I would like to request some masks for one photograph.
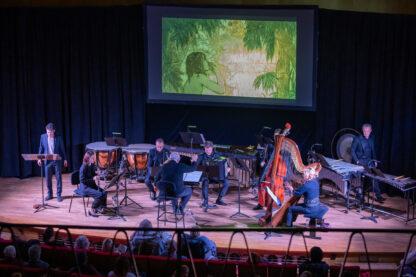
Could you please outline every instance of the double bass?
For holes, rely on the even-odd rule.
[[[299,177],[299,174],[302,174],[305,169],[310,168],[314,168],[318,173],[322,166],[318,163],[313,163],[308,165],[304,165],[297,145],[295,142],[287,137],[290,131],[291,127],[290,123],[286,123],[283,131],[278,130],[274,135],[275,143],[275,149],[266,167],[263,175],[260,180],[259,199],[259,204],[266,208],[266,212],[264,216],[259,219],[259,225],[263,226],[270,225],[271,227],[275,227],[281,224],[286,215],[288,208],[296,203],[300,198],[292,195],[285,203],[285,195],[284,182],[288,182],[300,184],[303,182],[303,178]],[[276,196],[277,204],[272,198],[267,191],[268,189]],[[279,209],[274,215],[272,214],[273,206],[277,206]]]

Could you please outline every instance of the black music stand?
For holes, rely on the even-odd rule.
[[[34,213],[44,210],[48,208],[57,208],[59,207],[55,206],[45,203],[44,190],[44,178],[43,174],[45,167],[45,162],[48,160],[53,160],[53,161],[57,160],[61,160],[61,159],[60,155],[56,154],[22,154],[23,159],[26,161],[34,161],[41,160],[41,183],[42,199],[42,203],[40,204],[36,204]]]
[[[368,176],[371,178],[372,182],[372,187],[373,197],[371,200],[370,208],[371,214],[370,216],[364,216],[359,219],[361,219],[373,221],[374,223],[378,223],[377,220],[378,216],[375,216],[374,213],[374,208],[375,190],[375,179],[376,178]],[[371,167],[370,164],[373,161],[370,161],[368,166],[364,168],[370,172],[368,173],[374,174],[372,171],[373,168],[374,170],[374,167]]]
[[[198,144],[200,145],[205,143],[205,139],[202,133],[190,132],[180,132],[180,135],[182,140],[185,144],[189,144],[192,151],[193,145],[194,144]]]
[[[116,219],[121,219],[125,221],[126,221],[125,217],[124,216],[120,214],[120,208],[119,195],[118,197],[119,191],[119,183],[122,177],[124,176],[125,172],[123,172],[116,175],[105,188],[105,190],[107,190],[112,187],[115,186],[116,188],[116,192],[115,196],[113,196],[115,199],[116,204],[115,206],[114,215],[113,215],[108,218],[109,220]]]
[[[115,146],[122,147],[127,146],[127,140],[125,138],[121,137],[116,137],[112,136],[114,137],[106,137],[104,138],[107,145],[110,146]]]
[[[251,217],[241,212],[241,186],[240,181],[239,183],[237,179],[238,187],[238,211],[229,217],[231,218],[238,217],[236,216],[241,216],[249,218]],[[244,162],[239,159],[232,157],[230,157],[230,159],[236,168],[237,168],[244,171],[249,171],[248,167],[247,166]]]
[[[124,182],[125,180],[124,187],[124,196],[120,202],[120,205],[123,205],[123,202],[125,202],[124,206],[126,206],[134,204],[138,206],[141,209],[144,207],[139,204],[139,203],[135,201],[130,197],[128,196],[127,191],[127,177],[128,176],[124,175]],[[127,202],[130,200],[130,203]]]

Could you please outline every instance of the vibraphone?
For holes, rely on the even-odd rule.
[[[350,199],[349,197],[351,188],[361,188],[361,176],[364,171],[364,167],[357,165],[345,162],[341,160],[337,160],[326,157],[321,156],[321,162],[322,168],[319,175],[319,181],[328,180],[333,182],[346,200],[346,206],[349,210]]]
[[[406,217],[389,212],[379,209],[374,209],[380,212],[394,216],[401,219],[405,220],[406,223],[410,221],[415,219],[415,196],[416,180],[409,178],[411,177],[396,176],[384,173],[383,172],[384,178],[383,176],[379,176],[369,172],[364,172],[363,175],[367,177],[389,185],[394,187],[402,192],[407,202],[406,213]]]

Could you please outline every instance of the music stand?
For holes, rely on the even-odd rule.
[[[186,144],[190,144],[191,151],[193,147],[194,142],[196,144],[203,144],[205,143],[205,139],[202,133],[190,132],[180,132],[180,134],[182,141]]]
[[[236,216],[241,216],[249,218],[251,217],[241,212],[241,184],[237,179],[238,189],[238,211],[229,217],[231,218],[238,217]],[[244,162],[239,159],[232,157],[230,157],[230,159],[236,168],[241,170],[244,171],[249,171],[248,167],[247,166]]]
[[[124,177],[124,196],[120,202],[120,205],[123,205],[124,202],[124,206],[126,206],[134,204],[138,206],[141,209],[144,207],[139,204],[139,203],[135,201],[130,197],[128,196],[127,189],[127,178],[125,174]],[[129,199],[132,202],[128,203]]]
[[[42,203],[40,204],[36,204],[34,213],[44,210],[48,208],[58,208],[58,207],[45,203],[44,190],[44,178],[43,173],[45,166],[45,162],[48,160],[54,161],[58,160],[62,160],[59,154],[22,154],[23,159],[26,161],[34,161],[41,160],[41,183],[42,199]]]
[[[377,220],[378,216],[374,215],[374,207],[375,189],[375,178],[372,176],[367,176],[371,178],[373,196],[371,200],[370,209],[371,213],[370,216],[364,216],[359,219],[361,219],[373,221],[374,223],[378,223]],[[373,161],[370,161],[366,167],[365,165],[365,170],[366,170],[371,174],[376,176],[378,175],[374,174],[373,170],[376,169],[374,166],[371,166],[371,162]],[[376,173],[380,172],[380,174],[382,174],[380,170]],[[370,204],[370,199],[368,199],[369,201]]]
[[[107,145],[110,146],[122,147],[127,146],[127,140],[125,138],[121,137],[116,137],[112,136],[114,137],[106,137],[104,138]]]
[[[124,216],[120,214],[120,204],[118,195],[119,193],[119,183],[122,177],[124,176],[125,172],[124,172],[117,174],[110,182],[110,183],[105,186],[104,190],[106,191],[110,188],[114,186],[116,187],[116,193],[114,197],[115,197],[115,202],[116,202],[114,215],[113,215],[108,218],[109,220],[116,219],[121,219],[125,221],[126,221],[125,217]]]

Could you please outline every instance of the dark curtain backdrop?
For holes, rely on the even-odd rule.
[[[39,172],[32,163],[24,163],[19,154],[37,152],[40,134],[45,132],[44,126],[48,122],[55,122],[58,134],[63,137],[71,165],[70,169],[79,167],[85,144],[102,139],[113,131],[120,131],[131,141],[142,141],[144,136],[144,123],[145,95],[142,89],[143,67],[141,21],[141,9],[135,8],[122,8],[14,9],[0,9],[0,63],[1,119],[0,127],[3,139],[0,144],[0,176],[26,176]]]
[[[220,144],[255,144],[254,134],[263,126],[280,127],[288,120],[293,126],[292,138],[296,140],[304,155],[314,142],[324,143],[323,152],[329,154],[332,137],[337,130],[347,127],[359,129],[363,122],[372,122],[376,136],[378,155],[386,171],[398,174],[416,175],[416,125],[415,121],[416,115],[416,16],[387,15],[319,10],[319,38],[317,108],[316,112],[284,111],[273,109],[234,108],[177,105],[145,104],[142,24],[141,7],[120,7],[115,8],[15,9],[0,9],[0,50],[1,128],[3,140],[0,146],[0,176],[27,176],[35,173],[34,166],[22,162],[19,153],[37,151],[39,137],[48,121],[55,122],[60,133],[64,138],[72,167],[78,167],[85,143],[100,140],[114,130],[123,132],[130,143],[151,142],[158,137],[164,137],[167,142],[178,141],[178,132],[185,130],[187,125],[195,125],[209,138]]]

